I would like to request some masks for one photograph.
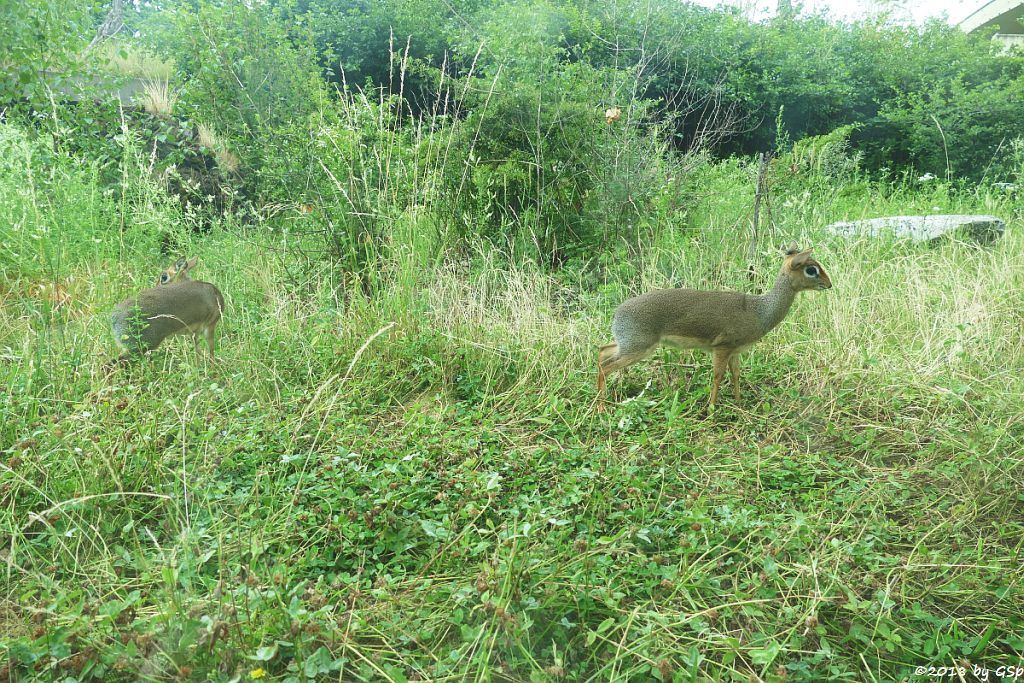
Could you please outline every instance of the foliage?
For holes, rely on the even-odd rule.
[[[329,221],[320,246],[295,241],[292,245],[337,257],[352,273],[364,269],[387,249],[383,226],[413,210],[429,214],[436,254],[464,250],[481,237],[515,257],[526,256],[554,266],[587,256],[594,245],[656,233],[685,214],[689,162],[668,149],[788,152],[790,141],[843,131],[851,163],[841,181],[863,169],[886,172],[913,166],[955,177],[1007,178],[1012,173],[1010,116],[1019,104],[1020,59],[995,55],[978,40],[934,23],[917,30],[874,20],[839,25],[822,16],[788,17],[754,24],[740,15],[664,2],[633,3],[541,2],[436,2],[347,4],[314,0],[243,6],[236,3],[174,3],[150,19],[147,43],[179,66],[182,117],[213,128],[238,156],[248,195],[295,217],[299,235],[314,225],[302,216],[311,209]],[[345,86],[333,93],[319,72],[336,64],[345,71]],[[988,107],[986,114],[956,115],[963,101]],[[610,106],[626,114],[611,124],[601,120]]]
[[[137,139],[122,139],[122,156],[119,167],[127,174],[118,194],[102,186],[102,169],[100,163],[71,156],[41,140],[33,139],[13,125],[0,125],[0,184],[4,189],[0,201],[0,271],[12,278],[22,276],[60,278],[59,274],[82,263],[116,257],[125,251],[152,250],[167,228],[153,227],[146,221],[136,222],[137,211],[160,215],[156,226],[169,223],[175,216],[164,197],[140,173],[143,164]]]
[[[868,169],[916,167],[937,173],[936,158],[944,158],[942,141],[926,132],[935,117],[958,143],[946,145],[956,176],[979,179],[989,168],[1000,139],[1015,135],[1007,123],[1019,117],[1024,57],[997,54],[987,36],[971,36],[935,20],[919,28],[889,23],[884,17],[840,25],[822,15],[777,18],[765,23],[752,23],[737,15],[657,2],[603,4],[598,25],[604,47],[587,53],[590,58],[620,64],[627,54],[652,74],[649,96],[665,102],[669,108],[698,114],[677,118],[684,143],[691,140],[708,103],[731,111],[736,122],[723,141],[722,151],[751,153],[770,149],[780,133],[794,140],[824,134],[841,125],[859,124],[851,144],[864,154]],[[773,125],[773,118],[780,109],[785,115]],[[966,144],[978,135],[980,145]]]
[[[431,86],[434,79],[427,73],[396,67],[396,62],[419,63],[440,65],[455,57],[451,52],[451,37],[457,34],[458,16],[450,11],[465,12],[483,3],[478,0],[347,0],[304,0],[297,2],[279,2],[281,9],[292,14],[313,31],[318,58],[332,82],[356,87],[379,86],[404,97],[412,111],[418,114],[429,111],[435,102],[436,92]]]
[[[271,5],[260,3],[249,6],[240,2],[210,2],[174,4],[161,19],[152,37],[153,49],[172,58],[183,80],[178,108],[185,118],[210,126],[232,144],[254,193],[280,201],[305,185],[315,165],[309,156],[311,129],[305,125],[328,97],[326,86],[318,75],[308,33],[300,25],[290,32]]]
[[[887,104],[880,114],[900,133],[886,151],[889,155],[910,160],[916,168],[951,177],[983,177],[1007,179],[1013,171],[1008,144],[1015,134],[1003,126],[1006,121],[1024,119],[1024,73],[1011,80],[1005,76],[992,81],[971,85],[961,77],[949,82],[937,85],[921,93],[910,94]]]
[[[657,102],[681,149],[710,145],[723,153],[768,151],[781,133],[793,139],[825,134],[840,125],[862,124],[851,141],[869,169],[903,168],[914,163],[922,171],[937,172],[936,159],[945,159],[942,142],[927,132],[936,116],[947,134],[966,141],[980,135],[981,145],[946,144],[955,175],[978,179],[990,168],[1001,139],[1015,135],[1011,122],[1019,117],[1024,56],[998,55],[987,36],[969,35],[935,20],[919,28],[894,24],[884,16],[841,25],[822,15],[780,17],[760,24],[748,20],[740,14],[680,4],[671,0],[613,3],[583,1],[437,3],[371,3],[337,8],[325,1],[311,4],[303,16],[319,29],[321,51],[394,92],[395,71],[392,50],[404,55],[407,43],[412,62],[446,65],[458,79],[473,70],[492,77],[499,67],[517,84],[527,72],[535,89],[551,93],[564,86],[561,67],[581,61],[596,69],[624,70],[638,78],[621,80],[636,89],[627,98]],[[416,87],[406,89],[415,112],[435,97],[418,75]],[[773,118],[780,109],[785,113],[778,131]],[[622,100],[622,90],[610,89],[611,98]]]
[[[74,0],[0,0],[0,14],[4,28],[0,35],[0,109],[26,96],[33,97],[44,94],[46,81],[38,77],[41,71],[61,71],[80,65],[80,51],[87,45],[93,34],[93,16],[95,7],[93,2]]]

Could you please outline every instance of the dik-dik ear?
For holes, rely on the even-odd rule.
[[[791,256],[795,254],[799,253],[799,248],[796,242],[792,242],[788,245],[783,245],[780,250],[787,256]]]
[[[812,251],[810,249],[794,254],[790,261],[790,267],[793,269],[797,269],[804,265],[810,258]]]
[[[195,267],[198,261],[198,257],[193,257],[185,261],[183,269],[185,272]]]

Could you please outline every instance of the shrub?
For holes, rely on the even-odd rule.
[[[48,0],[44,2],[22,2],[18,0],[0,0],[0,16],[4,17],[3,29],[0,33],[0,109],[27,96],[31,99],[45,96],[47,81],[38,77],[41,71],[64,71],[80,64],[80,52],[92,36],[92,3],[73,0]]]
[[[271,199],[295,201],[295,192],[306,185],[312,165],[312,129],[295,124],[308,122],[329,98],[326,85],[320,77],[310,36],[300,26],[290,33],[277,8],[263,3],[201,2],[194,5],[177,5],[168,10],[170,20],[153,30],[152,49],[175,60],[181,83],[178,109],[183,117],[209,125],[229,142],[254,193]]]

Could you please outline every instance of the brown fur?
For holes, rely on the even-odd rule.
[[[219,290],[211,283],[191,280],[187,272],[197,264],[197,257],[189,260],[182,259],[162,273],[156,286],[118,304],[112,313],[112,326],[115,337],[125,350],[118,361],[155,349],[168,337],[179,334],[191,334],[197,352],[199,333],[204,335],[211,361],[214,357],[214,332],[224,310],[224,299]]]
[[[698,348],[713,353],[713,371],[710,404],[715,404],[721,382],[728,368],[731,375],[734,398],[739,399],[739,355],[770,331],[785,317],[797,292],[832,288],[831,280],[821,265],[810,256],[810,250],[800,252],[793,244],[787,252],[773,289],[760,297],[734,292],[681,289],[656,290],[627,300],[616,309],[612,326],[615,342],[601,347],[598,356],[597,392],[599,400],[598,409],[602,411],[607,376],[647,357],[663,342],[686,348]]]

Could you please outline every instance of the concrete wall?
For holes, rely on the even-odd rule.
[[[993,36],[993,40],[994,40],[1004,45],[1007,50],[1014,48],[1019,48],[1024,49],[1024,34],[1010,34],[998,33]]]
[[[993,35],[993,40],[1001,46],[1004,52],[1016,49],[1024,50],[1024,0],[989,0],[981,5],[958,25],[968,33],[998,26],[998,32]]]
[[[39,78],[49,84],[53,91],[73,100],[81,99],[83,88],[88,90],[90,96],[100,99],[108,97],[120,99],[123,104],[131,104],[134,100],[135,96],[144,89],[145,80],[136,78],[107,78],[99,77],[69,76],[57,72],[39,71]]]

